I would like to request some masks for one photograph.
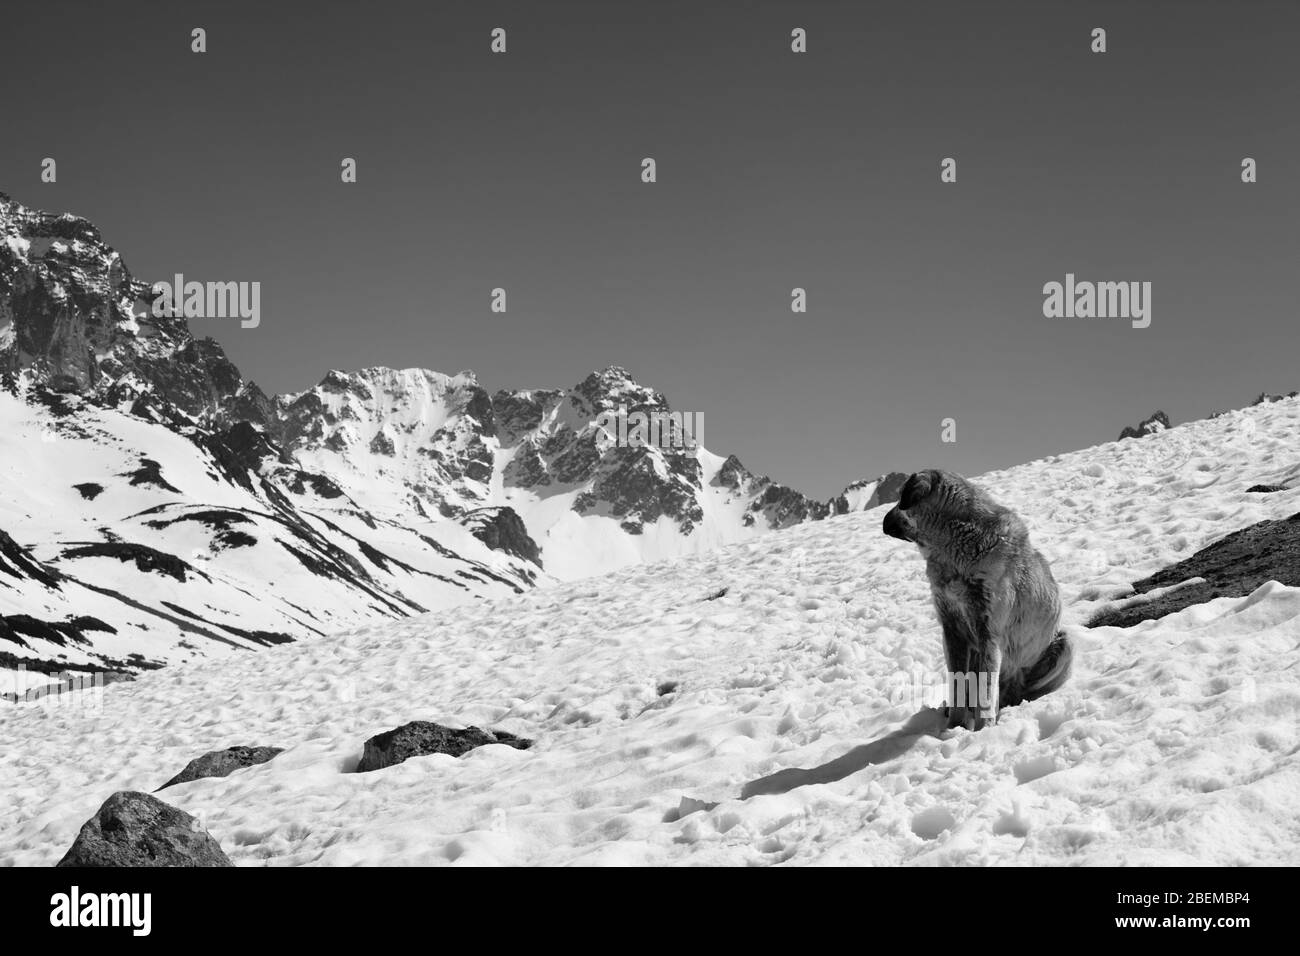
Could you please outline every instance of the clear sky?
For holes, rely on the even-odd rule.
[[[476,371],[486,388],[567,387],[604,365],[621,364],[683,411],[703,413],[705,445],[807,493],[826,498],[857,477],[936,464],[972,474],[1108,440],[1159,406],[1179,422],[1300,385],[1295,279],[1300,272],[1300,3],[1211,2],[586,2],[160,3],[47,1],[9,5],[4,14],[5,125],[0,138],[0,188],[27,205],[89,217],[140,278],[261,281],[261,326],[245,331],[236,320],[195,320],[268,393],[305,389],[330,369],[381,365]],[[1152,322],[1043,318],[1043,285],[1070,272],[1084,280],[1152,282]],[[1108,53],[1090,53],[1090,29],[1107,28]],[[340,183],[341,158],[358,159],[358,183]],[[790,313],[790,289],[807,289],[808,314]],[[491,55],[489,31],[507,29],[508,53]],[[490,290],[507,289],[509,312],[489,312]],[[1258,184],[1239,181],[1244,156],[1258,160]],[[206,28],[208,53],[190,53],[192,27]],[[640,182],[641,158],[657,159],[658,183]],[[40,183],[40,161],[57,159],[58,183]],[[940,420],[957,419],[957,443],[940,443]],[[790,52],[792,28],[807,29],[808,53]],[[957,183],[940,183],[942,158],[957,159]]]

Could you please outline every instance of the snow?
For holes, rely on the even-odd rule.
[[[120,789],[153,790],[201,752],[239,744],[286,747],[268,764],[170,788],[165,799],[197,816],[238,865],[471,864],[1300,864],[1300,590],[1269,582],[1245,598],[1223,598],[1129,628],[1083,629],[1079,623],[1137,579],[1243,526],[1300,511],[1300,491],[1247,495],[1244,488],[1294,475],[1300,436],[1300,402],[1290,400],[981,476],[994,496],[1020,510],[1062,584],[1067,626],[1077,644],[1075,676],[1059,693],[1005,711],[996,727],[928,734],[934,720],[906,690],[914,676],[942,669],[939,635],[916,549],[880,533],[881,508],[800,526],[706,553],[273,648],[178,664],[105,689],[90,708],[66,694],[49,703],[0,706],[0,865],[53,864],[108,794]],[[368,774],[352,773],[367,737],[417,718],[500,729],[537,739],[528,752],[490,745],[456,759],[434,755]]]
[[[29,691],[59,684],[63,681],[59,676],[28,670],[21,665],[18,669],[2,671],[3,677],[0,681],[0,694],[13,694],[20,697]]]
[[[463,401],[466,389],[476,384],[471,373],[450,376],[423,368],[395,369],[375,367],[352,373],[332,371],[321,386],[303,392],[285,395],[277,400],[284,409],[304,399],[318,399],[327,421],[346,423],[334,427],[334,450],[323,445],[308,445],[294,449],[299,467],[331,475],[351,497],[364,502],[375,515],[406,516],[412,512],[412,496],[406,486],[439,487],[443,473],[428,451],[447,445],[448,439],[440,431],[456,424],[458,401]],[[366,450],[381,431],[393,444],[392,455],[373,454]],[[468,501],[470,507],[482,505],[483,501]]]
[[[856,482],[845,489],[843,496],[846,502],[848,511],[852,512],[862,510],[870,500],[879,485],[879,481]]]
[[[64,575],[58,587],[0,572],[0,615],[24,614],[52,622],[89,614],[118,632],[95,631],[89,644],[56,644],[30,636],[23,645],[5,642],[0,650],[17,657],[105,667],[138,654],[150,662],[172,662],[210,655],[223,656],[257,646],[237,631],[262,631],[301,637],[335,631],[383,616],[396,616],[509,593],[548,580],[534,565],[491,550],[454,522],[418,525],[377,520],[331,504],[326,510],[317,495],[280,489],[287,498],[299,500],[296,525],[265,497],[219,476],[215,460],[179,433],[132,416],[82,403],[74,415],[62,417],[0,392],[0,433],[6,438],[0,464],[0,527],[36,559]],[[182,579],[109,556],[69,557],[79,547],[109,541],[143,544],[189,565]],[[328,569],[313,571],[295,553],[323,563],[336,553],[355,560],[362,571],[349,579]],[[241,545],[226,543],[204,516],[222,514],[245,539]],[[157,463],[167,487],[131,479],[145,457]],[[103,489],[89,500],[74,486],[95,483]],[[0,666],[0,693],[14,689],[5,685],[6,670]]]

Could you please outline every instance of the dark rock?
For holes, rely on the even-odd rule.
[[[227,509],[205,509],[187,512],[171,519],[152,520],[145,522],[149,527],[159,529],[184,522],[193,522],[202,524],[217,532],[230,531],[233,524],[251,524],[254,520],[244,513]]]
[[[529,488],[544,487],[552,483],[552,479],[535,441],[531,439],[519,445],[519,449],[515,456],[507,465],[503,473],[504,480],[508,485]]]
[[[1128,627],[1145,620],[1155,620],[1193,605],[1224,597],[1244,597],[1271,579],[1289,586],[1300,586],[1300,512],[1285,519],[1260,522],[1220,539],[1185,560],[1172,565],[1133,585],[1136,594],[1172,586],[1193,578],[1205,578],[1204,583],[1183,586],[1151,601],[1103,609],[1088,622],[1088,627],[1107,626]]]
[[[351,394],[365,402],[374,401],[374,391],[367,382],[342,370],[330,370],[322,380],[320,384],[321,390],[327,393],[340,395]]]
[[[92,482],[86,482],[73,485],[74,489],[79,491],[83,498],[87,500],[93,500],[104,490],[102,485]]]
[[[291,472],[292,478],[286,482],[293,493],[301,495],[306,493],[308,488],[315,494],[323,498],[332,499],[343,497],[344,493],[337,484],[326,476],[293,468]]]
[[[0,572],[16,578],[30,578],[48,587],[58,589],[61,578],[57,571],[44,565],[33,557],[28,550],[17,544],[5,531],[0,530]]]
[[[246,421],[240,421],[224,431],[192,436],[193,440],[212,455],[225,475],[237,484],[252,490],[254,485],[249,475],[259,475],[265,466],[279,460],[281,450],[273,444],[263,431]]]
[[[1288,490],[1288,486],[1281,484],[1257,484],[1246,489],[1247,493],[1273,493]]]
[[[482,387],[475,384],[469,388],[469,398],[464,407],[464,412],[473,422],[473,427],[481,437],[491,437],[497,432],[492,399]]]
[[[898,501],[903,486],[911,475],[901,472],[890,472],[873,480],[861,480],[850,485],[836,498],[830,502],[830,513],[835,515],[848,513],[854,509],[849,500],[849,494],[871,484],[875,486],[868,498],[857,510],[870,510],[885,504],[891,504]]]
[[[132,472],[123,473],[120,477],[130,477],[130,485],[150,485],[175,494],[180,494],[179,490],[166,481],[161,472],[161,466],[157,461],[147,458],[141,458],[139,468]]]
[[[117,629],[96,618],[84,615],[64,621],[45,621],[27,614],[0,615],[0,639],[5,639],[22,646],[28,646],[22,635],[66,647],[69,640],[86,646],[92,642],[83,633],[88,630],[115,634]]]
[[[103,621],[92,616],[86,615],[80,615],[69,620],[68,625],[80,631],[98,631],[113,634],[117,634],[117,629]]]
[[[202,778],[219,778],[224,777],[241,768],[266,763],[283,751],[284,748],[235,746],[225,750],[209,752],[190,761],[181,772],[159,787],[159,791],[175,785]]]
[[[653,523],[663,516],[670,517],[685,534],[703,520],[703,511],[696,494],[702,486],[700,465],[697,458],[650,448],[626,446],[610,448],[595,464],[595,478],[589,498],[580,503],[575,499],[574,507],[580,514],[607,514],[620,519],[623,529],[639,534],[644,525]],[[563,481],[573,480],[561,471],[557,473]]]
[[[761,494],[750,506],[750,512],[764,515],[769,527],[773,529],[783,529],[802,522],[820,520],[828,516],[830,512],[829,504],[813,501],[790,487],[770,482]]]
[[[1170,419],[1163,411],[1158,410],[1149,417],[1141,422],[1135,427],[1125,427],[1119,436],[1119,440],[1130,438],[1138,438],[1153,434],[1171,427]]]
[[[736,456],[733,454],[728,456],[711,482],[715,486],[725,487],[733,491],[740,491],[754,481],[754,476],[747,470]]]
[[[371,738],[365,742],[363,755],[356,772],[369,772],[398,764],[412,757],[441,753],[457,757],[477,747],[492,744],[503,744],[519,749],[529,749],[533,741],[502,732],[491,732],[472,727],[456,730],[427,721],[415,721]]]
[[[583,417],[596,418],[601,412],[616,411],[622,406],[630,413],[640,411],[648,413],[655,410],[668,411],[669,407],[663,394],[636,382],[626,369],[616,366],[609,366],[602,370],[591,373],[570,391],[569,400],[573,408]]]
[[[251,547],[257,545],[257,539],[246,533],[238,531],[229,531],[218,534],[214,540],[214,546],[218,549],[234,549],[244,547]]]
[[[144,545],[116,542],[102,542],[66,549],[61,556],[65,559],[74,559],[94,557],[111,557],[123,562],[133,561],[140,572],[156,572],[170,576],[183,583],[186,579],[186,571],[193,573],[193,568],[183,560],[173,555],[162,552]]]
[[[228,402],[220,419],[225,422],[236,424],[243,422],[256,424],[272,430],[276,428],[273,401],[254,383],[250,381],[244,383]]]
[[[82,827],[74,843],[57,865],[62,867],[233,867],[217,842],[200,825],[194,817],[147,794],[133,791],[120,791],[113,794]]]
[[[491,549],[514,555],[542,567],[540,548],[528,533],[525,524],[512,507],[503,506],[478,509],[467,513],[460,521],[479,540]]]
[[[1254,406],[1280,401],[1289,398],[1297,397],[1300,393],[1296,391],[1284,394],[1261,393],[1257,399],[1251,404]]]
[[[540,426],[545,415],[562,401],[565,393],[560,389],[513,391],[501,390],[492,395],[492,418],[497,423],[498,437],[503,448],[513,447],[521,438]]]
[[[898,501],[903,487],[911,475],[901,472],[889,472],[880,478],[867,508],[872,508],[884,504],[891,504]]]

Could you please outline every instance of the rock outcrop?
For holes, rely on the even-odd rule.
[[[1171,427],[1170,419],[1163,411],[1158,410],[1149,417],[1140,422],[1137,426],[1126,426],[1119,435],[1119,440],[1144,437],[1162,431]]]
[[[1142,595],[1157,589],[1170,588],[1164,594],[1150,600],[1124,599],[1096,614],[1088,623],[1089,627],[1108,626],[1128,627],[1146,620],[1155,620],[1187,607],[1222,597],[1245,597],[1270,580],[1291,586],[1300,586],[1300,512],[1284,519],[1263,521],[1226,536],[1185,559],[1133,584],[1135,595]],[[1204,579],[1197,583],[1183,584],[1193,579]]]
[[[479,509],[467,513],[460,521],[479,540],[489,548],[519,557],[541,567],[541,551],[529,534],[525,525],[513,508],[507,506]]]

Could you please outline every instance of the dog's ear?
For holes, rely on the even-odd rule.
[[[900,492],[899,507],[904,510],[910,509],[929,495],[932,489],[934,473],[930,471],[922,471],[911,475]]]

